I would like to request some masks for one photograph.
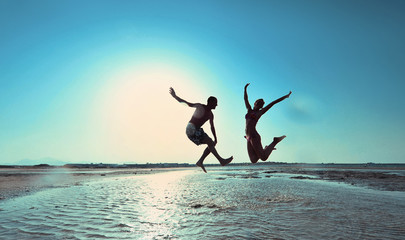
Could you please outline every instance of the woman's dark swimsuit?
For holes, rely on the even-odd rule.
[[[245,119],[249,119],[256,120],[257,122],[258,118],[255,113],[251,112],[249,112],[245,115]]]
[[[257,121],[258,119],[257,115],[253,112],[252,111],[248,112],[245,116],[245,119],[249,119]],[[250,137],[244,136],[247,140],[248,141],[252,140],[251,139],[256,137],[256,134],[252,134],[254,135],[248,136]]]

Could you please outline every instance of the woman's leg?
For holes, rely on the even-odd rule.
[[[247,149],[250,160],[252,163],[256,163],[257,162],[259,158],[256,153],[256,152],[253,147],[251,143],[249,142],[251,141],[247,141]]]
[[[258,134],[251,138],[250,141],[251,145],[254,150],[254,151],[258,158],[264,161],[266,161],[272,152],[274,149],[275,151],[275,146],[287,136],[285,136],[277,137],[273,138],[273,142],[270,145],[263,149],[261,141],[261,138],[259,134]],[[253,158],[254,161],[256,159],[254,158]],[[251,159],[252,163],[253,162],[252,159]],[[249,155],[250,157],[250,152]]]
[[[255,134],[254,136],[251,136],[248,142],[250,143],[250,146],[257,158],[257,160],[254,157],[252,162],[256,161],[257,162],[258,159],[263,159],[265,155],[264,149],[263,149],[261,141],[261,138],[259,134]],[[249,152],[249,149],[248,150]],[[249,155],[250,157],[250,154]]]
[[[272,152],[274,149],[275,151],[275,146],[287,136],[284,135],[280,137],[275,137],[274,136],[273,141],[269,146],[265,147],[264,152],[263,158],[260,158],[264,161],[266,161]]]

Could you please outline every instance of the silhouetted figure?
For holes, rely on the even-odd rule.
[[[264,99],[259,99],[255,101],[253,110],[248,100],[247,88],[250,83],[245,85],[244,92],[244,99],[247,110],[247,114],[245,115],[246,123],[246,128],[245,130],[247,142],[247,148],[250,159],[252,163],[256,163],[260,159],[266,161],[270,155],[272,151],[276,149],[275,146],[286,137],[285,135],[278,137],[274,137],[272,143],[264,148],[262,146],[261,137],[257,131],[256,128],[257,123],[261,116],[268,111],[271,107],[289,97],[291,93],[291,91],[286,95],[272,102],[264,107]]]
[[[208,146],[204,151],[202,155],[195,165],[201,167],[204,172],[206,172],[205,168],[203,164],[204,159],[212,152],[219,161],[222,166],[229,164],[233,160],[232,156],[226,159],[222,158],[216,151],[215,146],[217,143],[217,138],[213,121],[214,117],[212,111],[217,105],[217,98],[210,96],[207,101],[207,105],[199,103],[191,103],[184,100],[177,96],[173,88],[170,88],[170,93],[177,101],[181,103],[186,103],[190,107],[196,108],[193,114],[191,119],[188,124],[186,130],[186,134],[191,141],[198,145],[203,144],[207,144]],[[201,127],[208,119],[211,126],[211,130],[214,137],[214,141],[207,135]]]

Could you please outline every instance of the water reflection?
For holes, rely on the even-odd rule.
[[[174,236],[173,230],[179,228],[181,219],[179,218],[180,206],[173,201],[181,196],[180,184],[184,177],[191,174],[194,171],[174,171],[161,174],[143,176],[141,181],[142,187],[141,191],[144,195],[141,201],[138,205],[139,218],[140,226],[139,232],[147,238],[154,238],[159,237],[170,238]]]

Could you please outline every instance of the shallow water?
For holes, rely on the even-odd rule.
[[[380,191],[333,182],[305,179],[291,179],[291,174],[270,173],[262,169],[234,169],[226,168],[208,168],[209,173],[205,174],[197,169],[182,170],[139,176],[107,178],[101,181],[95,181],[76,186],[49,189],[29,195],[0,202],[0,239],[7,239],[241,239],[405,239],[405,192]]]

